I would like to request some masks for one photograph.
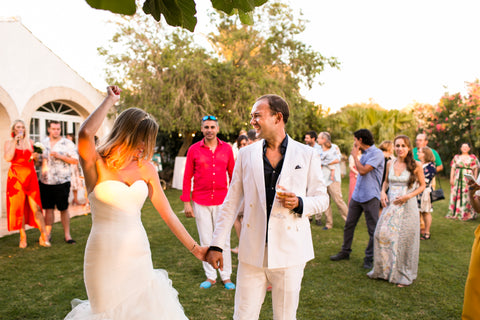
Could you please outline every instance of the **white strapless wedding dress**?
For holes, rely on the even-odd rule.
[[[84,279],[89,300],[85,301],[76,299],[72,301],[73,310],[64,319],[109,319],[113,320],[182,319],[187,319],[179,302],[177,291],[173,288],[165,270],[153,269],[150,248],[147,236],[140,217],[141,209],[148,194],[148,186],[143,180],[139,180],[129,186],[119,181],[107,180],[98,184],[89,196],[92,215],[92,228],[86,246],[84,266]]]

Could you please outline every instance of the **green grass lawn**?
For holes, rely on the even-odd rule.
[[[365,247],[368,239],[364,219],[360,220],[355,235],[350,261],[331,262],[328,257],[340,250],[343,237],[343,222],[334,204],[334,228],[325,232],[319,227],[312,225],[316,258],[308,263],[305,270],[297,319],[460,319],[463,301],[464,287],[477,220],[468,222],[452,221],[444,218],[449,200],[435,202],[431,233],[433,239],[421,242],[418,278],[409,288],[399,288],[385,281],[368,279],[362,266]],[[27,231],[29,246],[25,249],[18,249],[18,234],[0,238],[0,319],[62,319],[70,311],[70,301],[74,298],[87,299],[83,278],[83,255],[91,223],[91,216],[81,216],[72,219],[72,232],[78,245],[66,245],[63,240],[61,224],[54,225],[52,248],[44,248],[35,243],[39,235],[38,229]],[[234,292],[227,291],[219,284],[208,290],[200,290],[198,286],[204,279],[203,267],[172,234],[148,201],[143,208],[143,222],[149,237],[155,267],[167,270],[187,315],[191,319],[231,319],[233,314]],[[167,190],[166,194],[173,208],[192,235],[198,239],[194,220],[185,218],[182,212],[184,204],[179,200],[180,190]],[[260,319],[272,319],[271,304],[271,293],[267,293]],[[344,199],[348,194],[348,179],[343,180]],[[232,230],[232,248],[238,243],[235,234]],[[233,254],[234,274],[235,279],[237,259]],[[448,181],[444,180],[441,185],[448,186]],[[450,191],[445,189],[447,200]]]

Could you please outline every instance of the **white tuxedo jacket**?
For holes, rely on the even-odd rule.
[[[321,169],[320,155],[312,148],[295,141],[289,137],[281,173],[276,184],[283,186],[303,199],[303,214],[299,215],[290,210],[283,207],[275,197],[268,224],[268,268],[284,268],[302,264],[314,258],[314,253],[309,220],[309,216],[325,211],[328,207],[329,201]],[[263,139],[240,150],[235,166],[231,183],[227,195],[218,215],[211,245],[222,248],[231,229],[240,206],[245,207],[239,246],[239,261],[258,267],[263,267],[267,226],[266,201],[263,162]]]

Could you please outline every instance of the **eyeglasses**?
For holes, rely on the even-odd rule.
[[[216,117],[211,115],[206,115],[208,116],[204,116],[202,119],[202,121],[210,120],[217,121],[218,121]]]

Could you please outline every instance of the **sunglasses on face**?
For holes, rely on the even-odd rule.
[[[204,116],[202,119],[202,121],[210,120],[217,121],[217,118],[216,117],[211,115],[206,115],[208,116]]]

